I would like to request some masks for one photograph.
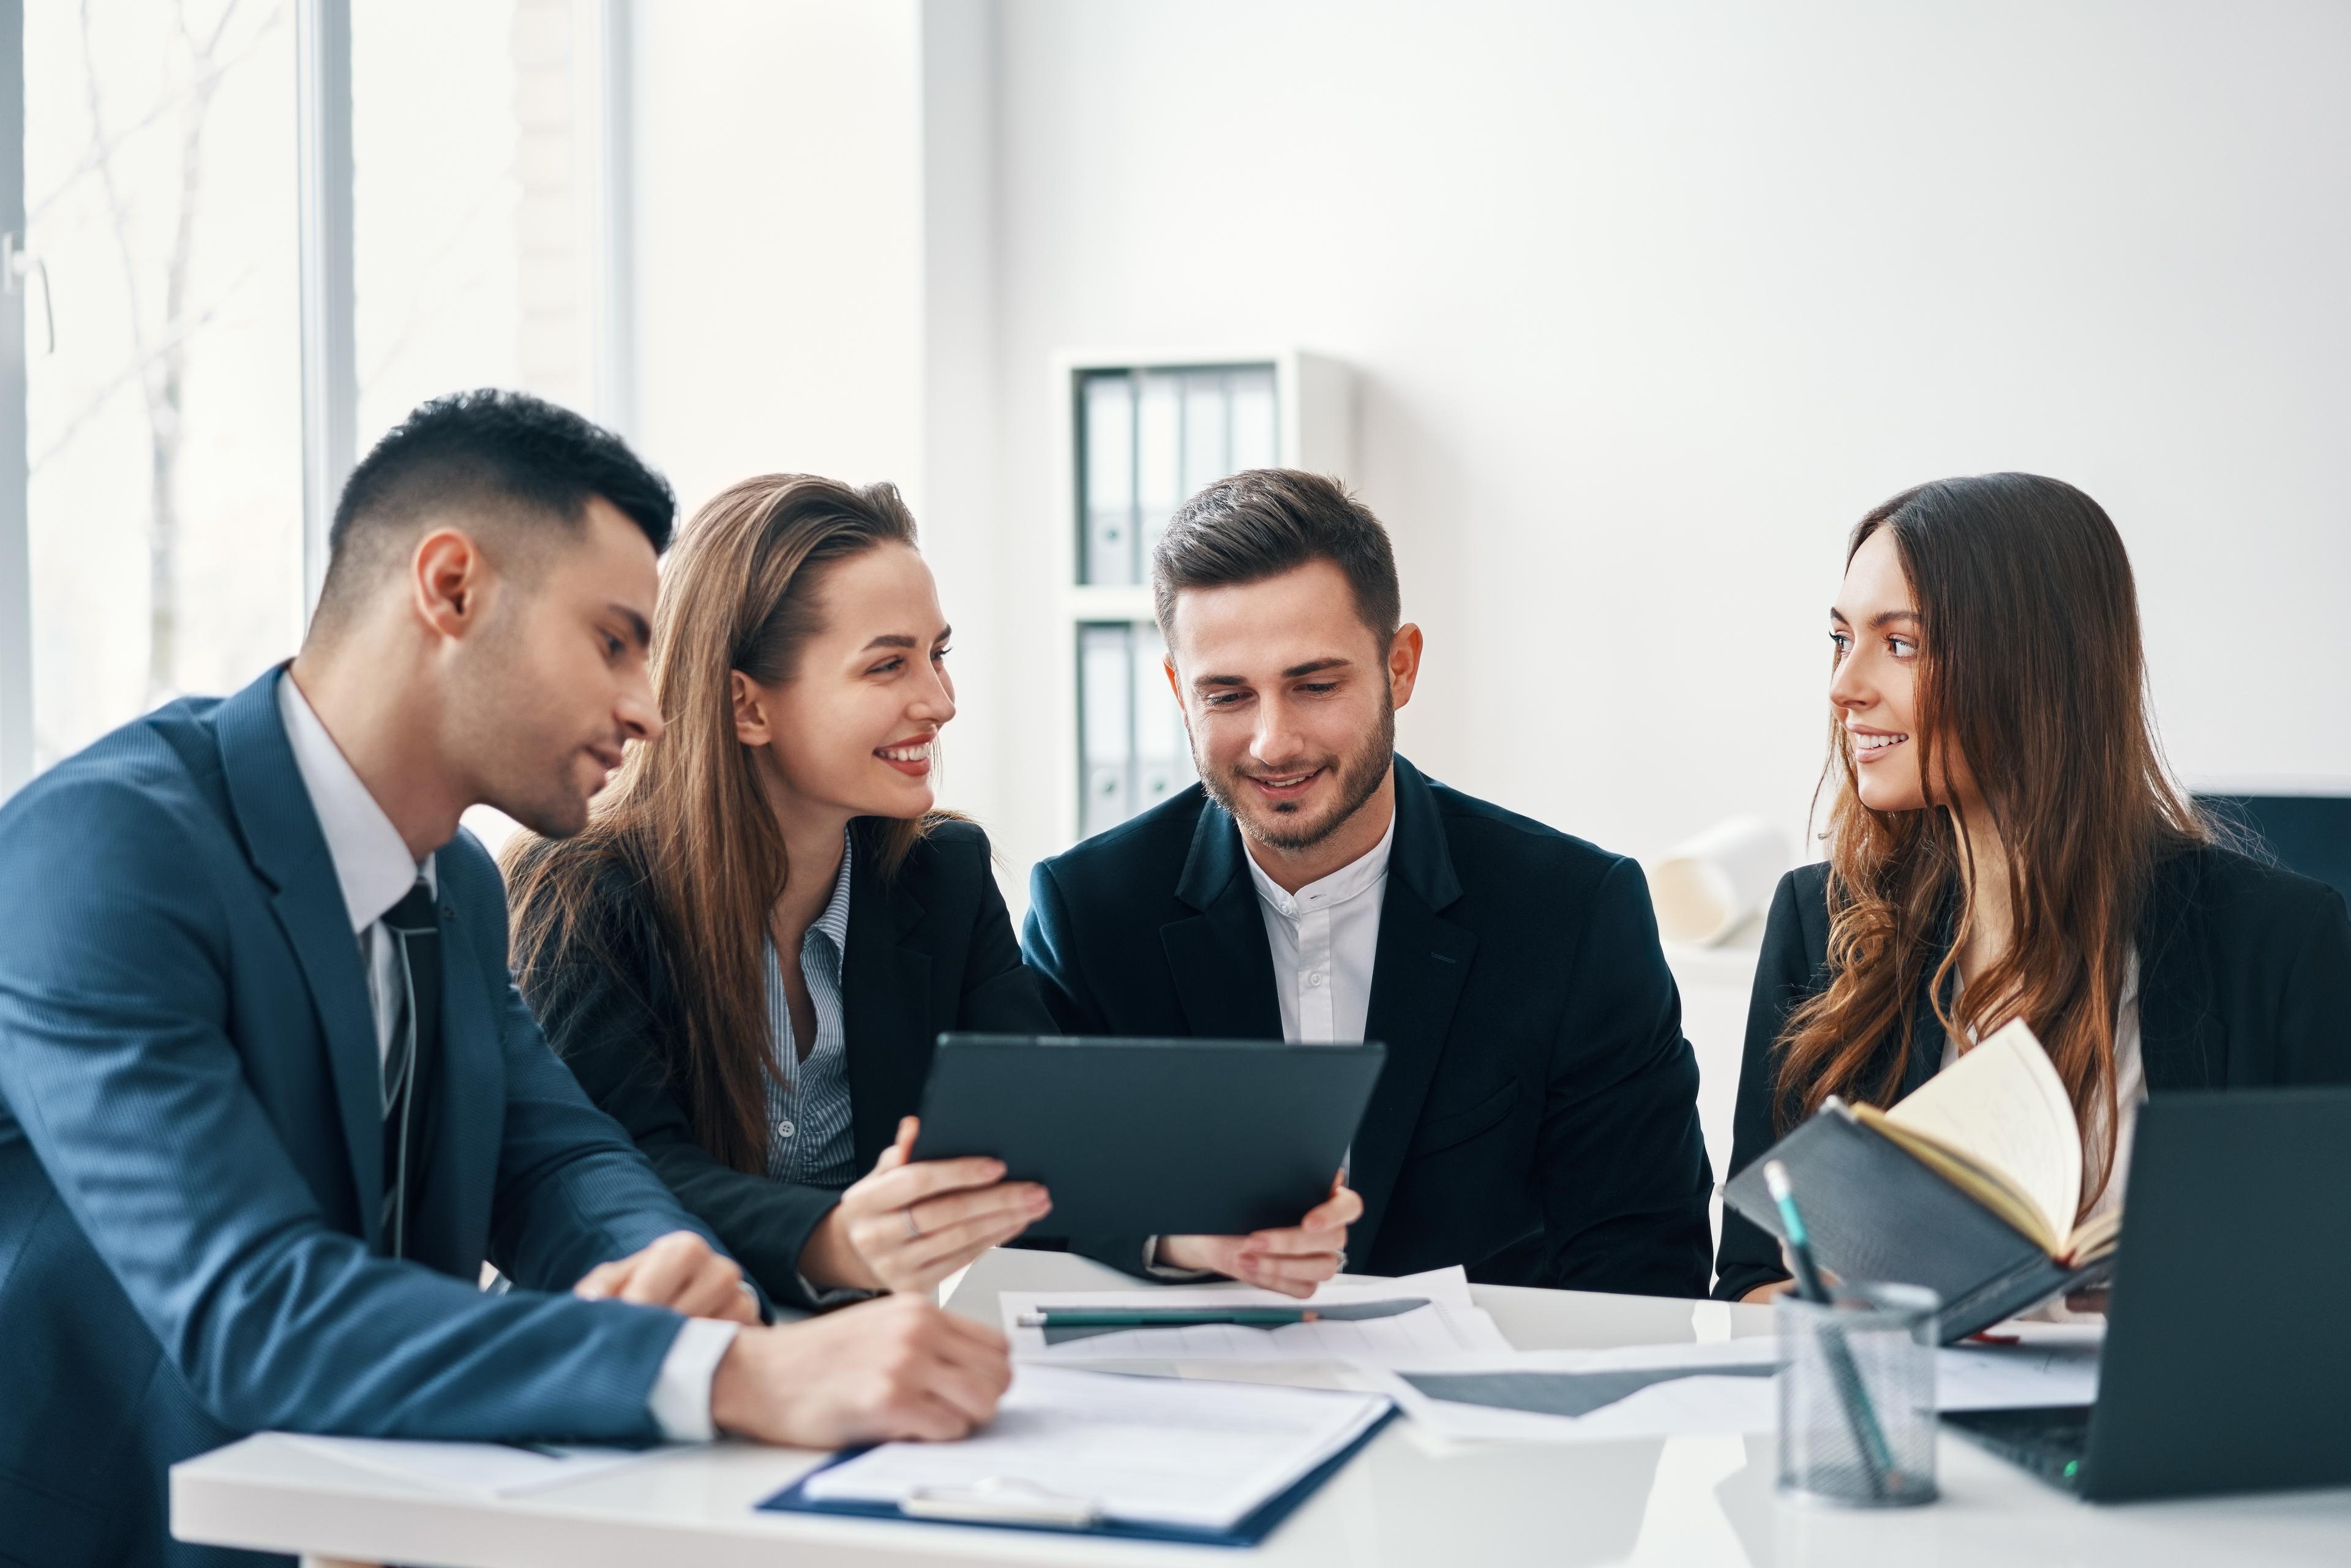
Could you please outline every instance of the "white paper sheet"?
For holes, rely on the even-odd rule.
[[[1003,1325],[1018,1359],[1068,1364],[1139,1361],[1368,1362],[1477,1353],[1504,1353],[1510,1348],[1489,1315],[1474,1304],[1463,1270],[1457,1267],[1399,1279],[1325,1282],[1306,1303],[1254,1287],[1230,1286],[1107,1291],[1004,1292],[999,1296]],[[1302,1323],[1270,1329],[1222,1325],[1126,1330],[1048,1346],[1040,1328],[1020,1326],[1020,1317],[1050,1309],[1333,1304],[1386,1301],[1400,1297],[1426,1297],[1431,1305],[1389,1318]]]
[[[349,1464],[425,1484],[479,1496],[510,1496],[569,1483],[679,1451],[679,1446],[639,1449],[569,1446],[515,1447],[500,1444],[422,1441],[289,1434],[303,1446]]]
[[[891,1443],[810,1477],[805,1490],[812,1500],[897,1504],[919,1490],[935,1499],[972,1489],[1015,1487],[1052,1498],[1089,1502],[1108,1517],[1134,1522],[1225,1530],[1346,1448],[1385,1412],[1388,1401],[1376,1396],[1112,1375],[1035,1365],[1019,1367],[991,1426],[958,1443]]]
[[[1448,1437],[1548,1441],[1623,1440],[1694,1435],[1768,1432],[1777,1426],[1776,1386],[1769,1376],[1704,1375],[1706,1368],[1771,1365],[1777,1361],[1777,1340],[1767,1336],[1722,1342],[1623,1347],[1599,1352],[1554,1351],[1357,1364],[1358,1385],[1387,1393],[1417,1422]],[[2015,1345],[1967,1345],[1937,1351],[1938,1408],[1958,1410],[2088,1405],[2095,1400],[2102,1327],[2011,1322],[2003,1328],[2022,1340]],[[1400,1375],[1405,1372],[1597,1371],[1637,1368],[1692,1368],[1700,1375],[1657,1383],[1582,1416],[1571,1417],[1431,1398]]]

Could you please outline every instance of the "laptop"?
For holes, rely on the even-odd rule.
[[[2139,1110],[2095,1404],[2088,1407],[1949,1413],[1942,1419],[2001,1456],[2089,1500],[2110,1501],[2351,1485],[2351,1245],[2346,1245],[2341,1196],[2351,1150],[2351,1087],[2170,1094],[2153,1098]]]

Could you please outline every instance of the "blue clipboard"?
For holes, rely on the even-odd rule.
[[[806,1482],[824,1470],[866,1453],[873,1445],[842,1451],[789,1488],[756,1505],[759,1510],[874,1519],[904,1523],[935,1523],[1232,1548],[1254,1548],[1357,1454],[1400,1413],[1393,1404],[1347,1447],[1224,1531],[1140,1524],[1102,1518],[1079,1522],[1042,1517],[1015,1518],[994,1512],[985,1516],[931,1511],[912,1515],[894,1504],[852,1501],[818,1501],[805,1496]]]

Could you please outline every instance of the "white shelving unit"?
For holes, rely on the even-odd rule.
[[[1068,351],[1054,358],[1050,389],[1063,501],[1054,580],[1061,585],[1059,652],[1061,821],[1072,840],[1102,831],[1182,789],[1195,778],[1176,706],[1159,667],[1164,657],[1148,587],[1148,553],[1159,526],[1181,502],[1211,482],[1252,466],[1288,466],[1347,477],[1353,465],[1353,388],[1345,366],[1298,349],[1260,347],[1209,350]]]

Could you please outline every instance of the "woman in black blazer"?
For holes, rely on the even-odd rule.
[[[587,831],[570,841],[518,840],[507,855],[517,978],[553,1045],[599,1104],[625,1126],[672,1188],[777,1301],[818,1307],[877,1290],[922,1291],[1048,1212],[1049,1196],[984,1159],[907,1163],[920,1094],[940,1031],[1051,1032],[1051,1020],[1021,960],[980,829],[932,810],[936,736],[955,712],[945,624],[910,517],[893,489],[775,475],[732,486],[689,523],[665,569],[653,635],[654,681],[665,732],[632,748]]]
[[[2070,486],[2028,475],[1995,475],[1926,485],[1887,501],[1855,528],[1835,609],[1829,858],[1784,877],[1771,907],[1751,1004],[1734,1123],[1733,1172],[1744,1169],[1829,1095],[1889,1105],[2011,1018],[2024,1017],[2047,1049],[2085,1131],[2085,1214],[2120,1203],[2137,1106],[2150,1092],[2351,1082],[2351,920],[2335,891],[2237,852],[2166,777],[2147,714],[2135,592],[2121,540],[2097,504]],[[1787,1279],[1777,1242],[1750,1222],[1725,1212],[1715,1296],[1764,1300]]]

